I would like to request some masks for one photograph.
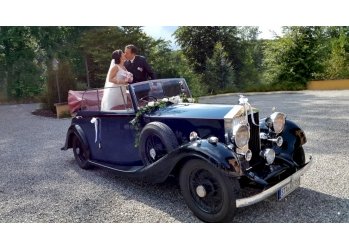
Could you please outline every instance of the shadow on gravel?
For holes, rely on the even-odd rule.
[[[283,222],[290,223],[338,223],[349,222],[349,199],[343,199],[332,196],[301,187],[297,190],[281,201],[276,201],[276,199],[272,197],[260,203],[244,208],[238,209],[237,215],[234,219],[234,222],[238,222],[249,223],[253,222],[264,223],[279,223]]]
[[[232,222],[241,223],[251,223],[255,222],[262,223],[279,223],[283,222],[290,223],[332,223],[349,222],[349,200],[339,198],[301,187],[283,200],[279,201],[272,197],[260,203],[247,207],[238,209],[235,217]],[[165,183],[159,184],[151,184],[138,180],[119,176],[112,171],[98,168],[88,171],[90,174],[83,176],[89,180],[100,184],[100,180],[98,181],[98,177],[103,178],[108,181],[112,182],[111,188],[126,200],[135,200],[162,212],[178,221],[187,223],[200,222],[192,213],[186,205],[179,188],[178,181],[174,178],[169,178]]]
[[[191,212],[187,206],[181,194],[178,181],[175,177],[169,177],[164,183],[156,184],[149,183],[141,180],[128,177],[121,176],[111,170],[95,167],[89,171],[77,169],[76,171],[80,173],[81,177],[86,179],[86,181],[92,182],[96,185],[101,185],[101,177],[104,183],[107,182],[108,189],[116,192],[125,203],[130,202],[137,201],[162,212],[166,214],[170,217],[180,222],[200,222]],[[150,218],[148,222],[163,222],[161,221],[155,221]],[[118,222],[118,218],[114,220],[109,222]],[[74,167],[78,168],[78,166],[74,163]],[[129,222],[134,222],[131,218]],[[133,210],[128,212],[132,214]]]

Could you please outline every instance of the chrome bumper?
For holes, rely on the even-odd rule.
[[[296,179],[297,179],[307,171],[313,163],[312,155],[311,157],[310,155],[309,161],[303,168],[287,178],[279,183],[256,195],[250,197],[239,199],[236,200],[236,208],[248,206],[259,202],[274,194],[281,188]]]

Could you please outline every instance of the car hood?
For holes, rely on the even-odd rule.
[[[154,117],[173,118],[198,119],[224,119],[224,117],[235,105],[228,105],[206,104],[200,104],[185,103],[181,104],[171,105],[161,109],[148,116]]]

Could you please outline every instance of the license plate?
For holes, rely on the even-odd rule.
[[[298,178],[293,180],[286,185],[282,187],[282,188],[277,191],[277,199],[278,201],[281,200],[296,189],[300,186],[300,177]]]

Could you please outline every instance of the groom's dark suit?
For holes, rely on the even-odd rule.
[[[132,73],[133,75],[133,83],[144,81],[148,80],[149,78],[152,79],[156,79],[156,75],[155,74],[146,60],[143,56],[136,55],[133,61],[134,62],[129,61],[129,60],[124,63],[124,65],[128,71]]]

